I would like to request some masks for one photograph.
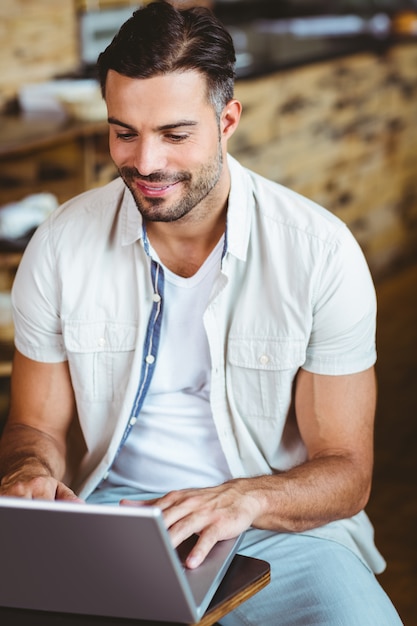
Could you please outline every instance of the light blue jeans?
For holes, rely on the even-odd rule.
[[[280,533],[250,529],[246,533],[238,553],[268,561],[271,566],[271,581],[269,585],[219,621],[222,626],[400,626],[402,622],[390,600],[368,567],[349,549],[336,542],[300,534]],[[157,497],[161,494],[140,494],[124,487],[110,490],[97,490],[86,500],[90,503],[117,504],[123,498],[142,500]]]

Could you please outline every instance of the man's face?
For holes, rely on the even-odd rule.
[[[224,184],[223,158],[226,150],[214,108],[207,98],[205,78],[196,71],[168,74],[146,79],[132,79],[110,70],[106,84],[106,99],[110,129],[110,153],[125,183],[133,195],[139,210],[147,221],[171,222],[180,219],[197,207],[193,215],[203,217],[217,196],[222,197],[221,190]]]

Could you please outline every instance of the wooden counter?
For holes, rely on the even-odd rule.
[[[30,194],[45,191],[55,194],[61,203],[78,193],[109,181],[117,173],[108,153],[107,121],[91,122],[80,122],[70,120],[63,116],[0,116],[0,206],[10,202],[17,201]]]

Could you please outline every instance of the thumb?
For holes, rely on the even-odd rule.
[[[64,500],[76,502],[80,503],[84,503],[84,500],[80,499],[71,489],[64,484],[58,481],[55,497],[56,500]]]

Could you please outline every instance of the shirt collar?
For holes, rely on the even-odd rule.
[[[123,195],[121,203],[122,227],[121,242],[123,246],[130,245],[143,238],[142,217],[138,209],[131,193],[122,180],[120,179],[124,187]]]
[[[228,163],[231,181],[231,186],[228,203],[227,224],[227,252],[242,260],[246,259],[248,245],[250,233],[251,217],[253,213],[254,199],[252,183],[248,171],[243,167],[232,157],[228,154]]]

